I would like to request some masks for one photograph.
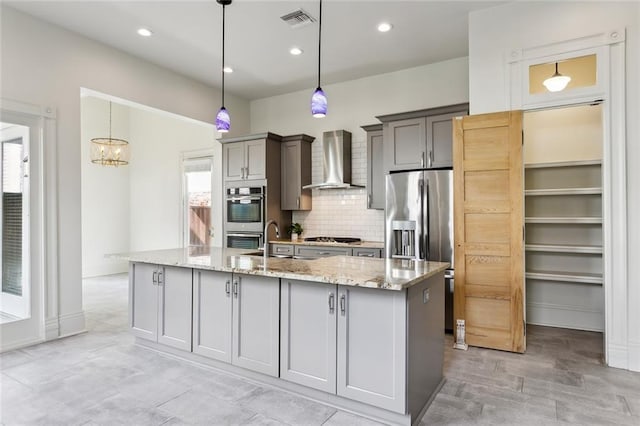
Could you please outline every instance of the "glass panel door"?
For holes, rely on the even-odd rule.
[[[212,243],[212,205],[211,201],[212,197],[212,168],[213,166],[211,157],[201,157],[197,158],[184,158],[183,165],[184,174],[183,178],[184,186],[183,192],[184,208],[184,242],[185,246],[210,246]]]
[[[1,224],[0,229],[1,250],[0,261],[0,270],[2,285],[2,290],[0,294],[0,324],[30,317],[29,254],[28,246],[29,222],[29,182],[28,155],[29,127],[7,123],[0,123],[0,169],[2,192],[2,201],[0,207]]]

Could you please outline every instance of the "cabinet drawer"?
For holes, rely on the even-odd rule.
[[[294,249],[293,245],[281,244],[270,244],[270,253],[274,255],[291,256],[293,256],[294,253]]]
[[[332,256],[352,256],[352,248],[325,247],[295,246],[295,256],[303,257],[308,258],[316,258]]]
[[[354,248],[353,251],[353,256],[364,257],[380,258],[382,249],[372,248]]]

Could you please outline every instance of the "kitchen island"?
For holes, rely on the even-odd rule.
[[[134,253],[118,256],[130,260],[130,326],[139,344],[260,381],[384,422],[408,425],[418,421],[441,385],[444,337],[444,273],[447,263],[340,256],[308,260],[251,256],[239,249],[187,248]]]

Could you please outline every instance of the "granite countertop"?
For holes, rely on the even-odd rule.
[[[403,290],[429,277],[445,270],[449,263],[395,259],[383,259],[342,256],[337,256],[308,260],[269,257],[265,261],[262,256],[252,256],[245,254],[253,251],[210,247],[188,247],[190,248],[171,249],[110,255],[114,258],[129,260],[129,261],[190,268],[257,275],[363,287],[393,290]]]
[[[363,241],[355,243],[322,242],[310,241],[304,241],[304,238],[301,238],[296,241],[293,241],[289,239],[270,240],[269,243],[274,244],[286,244],[297,245],[320,246],[344,247],[363,248],[367,248],[384,249],[384,242],[370,241]]]

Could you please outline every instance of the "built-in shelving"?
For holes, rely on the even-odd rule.
[[[532,224],[602,224],[602,217],[540,217],[525,217],[525,223]]]
[[[579,274],[562,271],[527,271],[525,274],[525,278],[532,279],[550,281],[575,283],[592,284],[601,285],[603,281],[602,274],[586,273],[581,273]]]
[[[525,190],[525,196],[550,196],[573,195],[598,195],[602,194],[602,189],[598,187],[592,188],[557,188],[551,189],[533,189]]]
[[[593,160],[569,161],[550,162],[532,163],[525,163],[525,169],[544,168],[562,168],[573,167],[601,165],[601,160],[597,159]]]
[[[579,245],[565,244],[561,245],[557,244],[525,244],[525,251],[530,252],[562,253],[569,253],[592,254],[602,254],[602,246],[588,245]]]

